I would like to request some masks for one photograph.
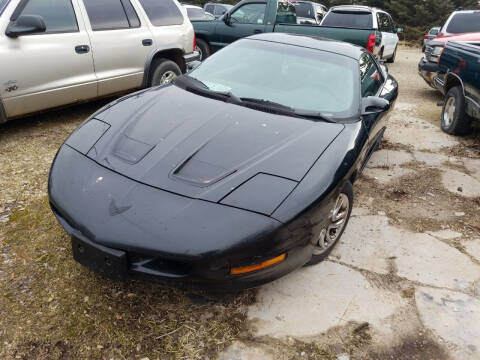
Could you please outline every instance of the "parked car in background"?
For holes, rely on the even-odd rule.
[[[289,34],[262,34],[238,41],[208,59],[186,75],[178,77],[172,84],[142,91],[116,102],[93,116],[73,133],[58,152],[50,171],[48,190],[52,211],[71,238],[74,259],[94,271],[117,280],[135,277],[181,286],[228,290],[254,287],[276,279],[302,266],[315,264],[326,258],[340,239],[348,223],[353,206],[353,184],[358,178],[381,140],[398,94],[398,82],[380,67],[373,55],[362,48],[345,43]]]
[[[225,13],[233,7],[234,6],[229,4],[213,3],[206,3],[204,6],[204,11],[213,14],[215,18],[218,18],[225,14]]]
[[[446,45],[451,41],[466,43],[474,43],[472,44],[480,43],[480,31],[475,33],[468,33],[456,35],[443,36],[439,36],[436,38],[427,42],[426,49],[424,55],[420,60],[418,66],[419,75],[423,78],[428,85],[435,88],[434,80],[438,73],[439,69],[439,64],[440,57]]]
[[[319,25],[324,17],[328,11],[327,7],[321,4],[309,1],[292,1],[296,11],[297,21],[298,24],[302,24]]]
[[[441,126],[442,130],[450,134],[457,135],[465,135],[470,132],[473,121],[480,121],[480,41],[474,44],[468,43],[448,42],[440,58],[439,65],[439,72],[434,81],[436,86],[445,96],[441,120]]]
[[[480,32],[480,10],[460,10],[452,13],[443,26],[440,31],[438,35],[439,38],[451,36],[460,34],[476,32]]]
[[[187,10],[187,14],[190,20],[204,21],[208,21],[216,19],[214,15],[207,12],[202,8],[198,6],[186,4],[182,4],[183,7]]]
[[[392,64],[395,60],[399,39],[397,34],[398,30],[395,27],[392,17],[386,12],[380,9],[365,6],[353,5],[334,6],[328,12],[321,24],[323,26],[340,27],[356,29],[368,29],[378,31],[380,35],[378,37],[376,47],[377,51],[375,53],[379,58]]]
[[[185,11],[175,0],[162,0],[162,6],[158,6],[158,0],[83,0],[79,1],[63,0],[12,0],[7,2],[0,0],[0,122],[40,111],[139,88],[168,83],[187,69],[187,64],[199,56],[194,50],[194,31]]]
[[[369,27],[361,28],[352,28],[347,23],[347,27],[335,26],[320,26],[308,24],[299,26],[297,19],[297,12],[295,6],[290,2],[274,0],[242,0],[219,19],[210,22],[200,21],[193,21],[198,47],[202,53],[202,59],[206,58],[212,53],[241,38],[260,33],[279,32],[313,36],[345,41],[365,48],[372,53],[378,53],[379,49],[377,46],[381,44],[381,33]]]
[[[422,52],[425,52],[426,48],[427,41],[434,39],[437,37],[440,31],[441,27],[432,27],[424,37],[423,42],[422,48]]]

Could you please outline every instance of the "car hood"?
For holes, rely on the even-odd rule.
[[[259,174],[267,174],[299,183],[319,157],[344,128],[341,124],[318,122],[259,111],[193,94],[174,85],[140,92],[129,96],[93,117],[110,125],[93,147],[85,152],[88,157],[105,167],[144,184],[188,197],[218,202],[248,180]]]
[[[479,31],[474,33],[470,33],[456,34],[444,36],[440,35],[435,38],[434,41],[437,42],[441,42],[445,43],[451,41],[461,41],[465,42],[472,41],[476,41],[476,42],[480,41],[480,35]]]

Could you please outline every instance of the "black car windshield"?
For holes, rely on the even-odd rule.
[[[352,58],[328,52],[290,45],[256,40],[240,40],[218,52],[213,56],[208,58],[197,68],[188,75],[198,80],[211,90],[223,93],[229,93],[239,98],[257,99],[267,102],[275,103],[298,110],[314,111],[338,120],[355,116],[359,108],[359,75],[358,62]]]
[[[470,13],[459,13],[453,16],[449,23],[447,27],[446,32],[452,34],[456,34],[474,32],[480,32],[480,11],[476,12]]]
[[[373,17],[371,13],[363,12],[332,11],[325,17],[322,23],[323,26],[344,27],[348,28],[369,29],[373,29]]]
[[[205,14],[203,9],[199,8],[187,8],[187,14],[190,20],[205,20],[206,18]]]
[[[296,14],[299,17],[315,19],[315,14],[313,5],[311,3],[301,2],[297,2],[299,3],[294,3]]]

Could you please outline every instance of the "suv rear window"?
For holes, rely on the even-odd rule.
[[[299,2],[298,3],[294,3],[296,14],[299,17],[315,19],[315,13],[313,5],[311,3]]]
[[[92,30],[105,30],[124,29],[132,27],[140,27],[140,22],[134,9],[129,0],[104,0],[100,1],[96,0],[84,0],[84,2],[88,15],[91,24]]]
[[[453,16],[448,25],[446,31],[448,33],[454,34],[474,32],[480,32],[480,12],[475,12],[471,13],[459,13]]]
[[[179,9],[176,5],[172,0],[139,0],[151,22],[155,26],[179,25],[183,24],[184,19]]]
[[[373,29],[373,17],[371,13],[361,12],[334,11],[331,11],[325,18],[321,24],[325,26],[340,27],[353,28],[364,29]]]

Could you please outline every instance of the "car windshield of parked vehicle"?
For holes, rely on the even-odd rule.
[[[452,18],[447,26],[446,32],[452,34],[456,34],[474,32],[480,32],[480,11],[471,13],[458,13]]]
[[[315,15],[314,8],[311,3],[300,2],[295,4],[294,4],[296,12],[296,15],[299,17],[315,19]]]
[[[325,116],[338,120],[350,118],[357,114],[359,107],[359,75],[358,62],[351,58],[333,53],[296,46],[256,40],[241,40],[218,52],[193,71],[188,75],[203,83],[209,90],[232,95],[239,99],[252,99],[265,104],[272,103],[297,110],[312,111],[320,113]]]
[[[207,19],[207,18],[203,9],[199,8],[187,8],[187,13],[190,20],[203,20]]]
[[[325,18],[322,23],[323,26],[342,27],[350,28],[367,29],[373,29],[373,17],[371,13],[363,12],[334,11],[331,11]]]

